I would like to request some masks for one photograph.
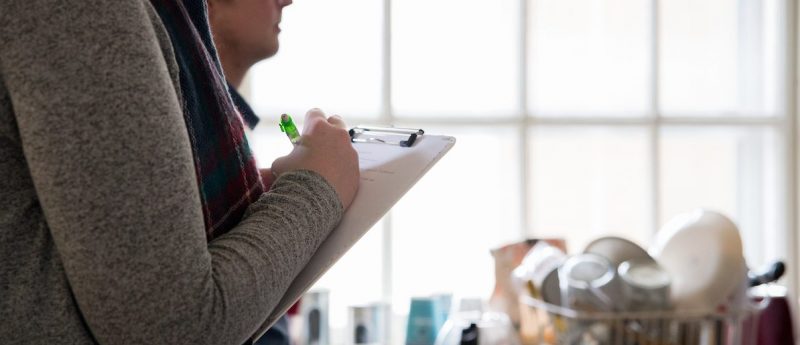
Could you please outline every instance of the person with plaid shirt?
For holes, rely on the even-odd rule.
[[[212,35],[232,99],[249,129],[254,129],[259,122],[259,118],[238,91],[246,74],[253,65],[260,61],[270,58],[278,52],[279,44],[278,36],[280,31],[279,25],[283,8],[291,4],[293,0],[209,0],[208,5],[209,22]],[[255,345],[290,345],[289,324],[288,318],[285,314],[257,341]],[[274,179],[270,169],[261,169],[261,176],[267,190]]]

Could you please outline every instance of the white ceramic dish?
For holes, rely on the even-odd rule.
[[[610,236],[606,236],[597,239],[589,243],[583,253],[592,253],[606,258],[614,267],[618,267],[623,262],[631,260],[653,260],[646,250],[637,244],[629,240],[620,237]]]
[[[704,210],[698,210],[675,217],[662,228],[650,253],[672,276],[671,299],[674,306],[680,310],[703,310],[712,311],[718,308],[726,302],[746,278],[746,268],[743,256],[741,239],[737,228],[732,221],[720,213]]]

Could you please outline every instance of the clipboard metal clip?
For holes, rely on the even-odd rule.
[[[376,127],[358,126],[349,130],[351,142],[358,143],[375,143],[393,145],[404,147],[411,147],[419,136],[423,135],[424,131],[421,129],[395,128],[391,127]]]

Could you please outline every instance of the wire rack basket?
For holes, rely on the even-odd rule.
[[[521,296],[521,302],[525,307],[522,313],[523,322],[521,333],[524,344],[547,345],[755,345],[757,337],[757,315],[769,301],[754,302],[739,309],[716,313],[684,311],[600,313],[578,311],[550,304],[528,296]]]

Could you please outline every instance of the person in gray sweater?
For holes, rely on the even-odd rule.
[[[0,2],[0,201],[0,344],[242,344],[259,329],[290,283],[338,221],[356,193],[359,166],[341,119],[310,110],[300,146],[271,166],[277,177],[269,191],[249,207],[241,222],[225,234],[207,243],[192,153],[183,116],[177,67],[168,35],[148,0],[67,2],[50,0]]]

